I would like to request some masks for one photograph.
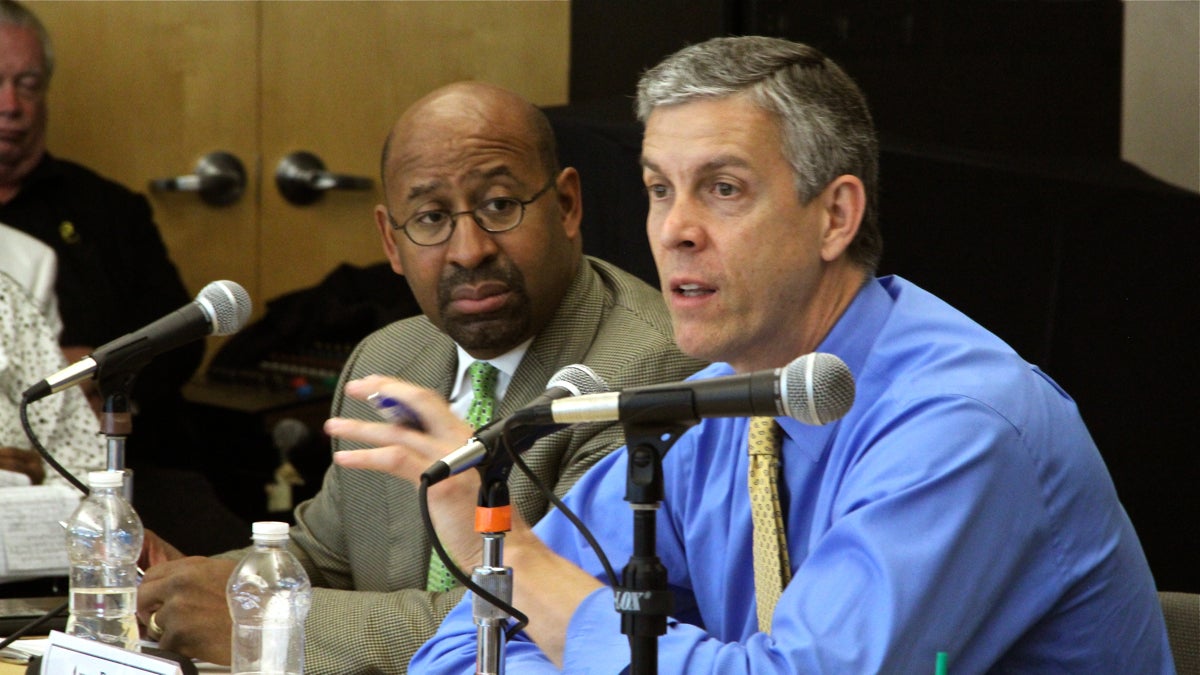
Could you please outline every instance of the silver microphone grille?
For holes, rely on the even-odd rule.
[[[239,284],[233,281],[223,280],[209,283],[198,294],[196,300],[209,314],[213,327],[212,335],[226,335],[234,333],[241,329],[249,319],[252,309],[252,304],[248,292]]]
[[[851,409],[855,398],[855,382],[847,365],[836,355],[825,353],[811,353],[794,360],[786,368],[781,383],[781,392],[788,416],[810,425],[823,425],[841,418]]]
[[[601,393],[609,391],[607,383],[590,368],[581,364],[573,364],[562,368],[552,376],[547,385],[547,389],[558,387],[570,390],[573,396],[577,396],[596,393]]]

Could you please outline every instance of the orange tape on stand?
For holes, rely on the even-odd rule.
[[[475,530],[480,533],[489,533],[506,532],[511,530],[512,516],[511,505],[497,507],[477,507],[475,511]]]

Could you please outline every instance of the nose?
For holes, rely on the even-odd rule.
[[[455,225],[447,245],[447,260],[467,269],[472,269],[496,255],[499,249],[492,235],[479,226],[471,212],[455,214]]]
[[[649,236],[665,249],[693,249],[703,245],[705,239],[703,224],[703,211],[696,201],[685,196],[677,196],[667,204],[660,205],[657,209],[652,207],[648,222],[650,231]]]
[[[0,79],[0,113],[5,114],[11,114],[20,110],[20,106],[21,100],[15,82],[11,79]]]

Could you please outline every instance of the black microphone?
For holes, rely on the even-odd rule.
[[[854,402],[855,384],[847,365],[837,356],[826,353],[811,353],[798,358],[783,368],[707,379],[655,385],[557,400],[521,410],[509,419],[508,426],[521,425],[568,424],[617,420],[626,423],[696,422],[708,417],[788,416],[810,425],[822,425],[840,418],[848,412]]]
[[[500,440],[512,429],[506,420],[495,421],[478,429],[475,436],[462,446],[436,462],[421,475],[432,485],[448,477],[462,472],[483,462],[489,452],[496,448]],[[581,364],[565,366],[551,377],[544,392],[521,410],[544,406],[555,400],[608,391],[608,387],[605,381],[588,367]],[[509,447],[514,453],[525,451],[535,440],[567,425],[552,423],[537,425],[523,425],[521,436],[508,436]]]
[[[213,281],[203,288],[194,301],[135,332],[124,335],[96,349],[93,353],[28,388],[23,394],[25,402],[32,402],[92,378],[99,379],[111,374],[135,373],[156,355],[209,335],[224,335],[234,333],[242,327],[250,316],[252,307],[249,295],[241,285],[231,281]]]

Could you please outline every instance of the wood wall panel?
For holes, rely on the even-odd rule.
[[[404,107],[437,85],[464,78],[486,79],[513,88],[541,105],[561,104],[567,101],[570,3],[565,0],[541,2],[500,1],[272,2],[115,1],[105,2],[29,0],[54,37],[59,68],[51,85],[49,147],[55,154],[84,163],[142,193],[151,179],[190,173],[201,155],[219,149],[239,155],[251,175],[245,197],[233,206],[209,207],[192,194],[162,193],[149,195],[165,241],[192,293],[218,277],[237,280],[248,288],[259,311],[271,297],[316,283],[341,262],[363,264],[384,259],[372,222],[372,208],[378,201],[378,155],[388,128]],[[332,172],[371,176],[377,188],[366,192],[330,193],[311,207],[287,204],[276,191],[273,175],[280,158],[297,149],[319,154]]]

